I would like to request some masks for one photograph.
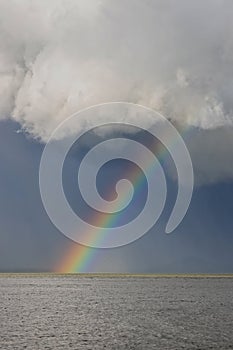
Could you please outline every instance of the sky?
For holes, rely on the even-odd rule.
[[[228,273],[233,272],[233,219],[232,215],[233,171],[233,77],[232,73],[233,57],[233,33],[231,19],[233,4],[230,0],[187,1],[183,0],[173,1],[128,0],[123,3],[111,0],[106,1],[60,0],[43,1],[15,0],[10,1],[1,0],[0,5],[0,271],[110,272],[170,273],[183,272]],[[186,215],[174,232],[168,235],[163,233],[177,194],[177,179],[173,162],[169,155],[161,160],[166,176],[168,191],[165,208],[158,222],[141,238],[125,246],[108,249],[97,249],[84,247],[68,239],[53,225],[46,212],[41,199],[39,184],[39,165],[45,145],[54,129],[71,115],[87,107],[113,101],[122,101],[139,104],[161,113],[176,127],[183,137],[191,156],[194,173],[194,188],[192,200]],[[73,210],[87,220],[93,215],[91,210],[83,201],[77,187],[76,177],[81,160],[95,144],[117,134],[122,135],[122,131],[111,127],[106,131],[99,130],[87,134],[82,143],[70,151],[64,164],[64,190]],[[120,160],[110,162],[100,170],[97,180],[98,189],[103,196],[111,196],[112,188],[121,177],[136,171],[133,164]],[[117,216],[115,225],[136,217],[145,204],[147,193],[147,182],[143,180],[140,188],[135,188],[134,196],[125,216]],[[68,128],[58,135],[58,143],[85,129],[86,125],[91,128],[102,117],[95,113],[92,119],[80,119],[74,129]],[[124,129],[123,136],[150,146],[150,134]],[[112,114],[108,121],[125,122],[125,116]],[[150,131],[156,124],[151,127],[145,119],[145,127]],[[138,116],[133,114],[128,121],[137,120]]]

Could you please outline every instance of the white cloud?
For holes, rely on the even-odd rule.
[[[188,140],[199,172],[206,181],[233,177],[230,166],[219,160],[232,157],[233,83],[232,73],[233,59],[232,2],[225,0],[188,1],[138,0],[128,0],[123,3],[111,0],[93,1],[57,0],[43,1],[31,0],[1,0],[0,5],[0,118],[12,118],[18,121],[27,132],[44,142],[59,123],[78,110],[94,104],[111,101],[126,101],[138,103],[158,110],[183,126],[194,126],[202,130]],[[205,165],[199,152],[207,152],[211,165]]]

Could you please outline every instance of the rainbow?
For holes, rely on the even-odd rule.
[[[97,258],[100,253],[101,255],[101,249],[93,248],[88,247],[83,245],[72,242],[68,249],[62,258],[55,267],[55,271],[61,273],[79,273],[91,271],[93,270],[93,265]],[[90,224],[97,227],[94,236],[89,236],[89,242],[100,242],[103,237],[102,228],[110,228],[117,224],[118,215],[104,214],[104,207],[102,212],[96,212],[90,220]],[[168,153],[167,149],[155,140],[150,146],[151,151],[156,153],[157,159],[161,161],[165,158]],[[143,174],[139,171],[134,169],[133,173],[129,174],[127,178],[130,178],[135,189],[139,189],[142,185],[145,179]],[[182,134],[187,131],[187,128],[183,129],[178,131]],[[152,166],[151,164],[147,164],[147,171],[149,171]],[[173,140],[174,141],[170,143],[175,143],[177,141]],[[90,235],[87,231],[87,235]]]
[[[86,272],[90,270],[92,266],[90,265],[93,263],[93,259],[98,253],[99,249],[95,248],[92,248],[79,244],[73,242],[70,247],[69,247],[64,259],[60,262],[56,268],[55,267],[56,272],[63,273]],[[97,227],[95,233],[93,237],[89,234],[88,241],[97,243],[103,237],[102,232],[102,228],[110,228],[117,224],[119,217],[118,215],[109,214],[105,214],[103,209],[103,212],[98,212],[92,217],[90,222],[92,225]],[[134,187],[138,187],[143,181],[143,176],[140,171],[136,171],[130,178]]]

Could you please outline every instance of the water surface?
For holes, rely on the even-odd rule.
[[[1,297],[0,310],[0,350],[37,349],[70,349],[75,350],[92,349],[134,349],[147,350],[151,349],[164,350],[197,349],[201,350],[214,349],[233,349],[233,278],[178,278],[100,277],[54,276],[36,276],[0,277],[0,293]]]

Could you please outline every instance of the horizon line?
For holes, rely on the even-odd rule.
[[[66,273],[52,272],[0,272],[0,277],[15,277],[19,276],[32,277],[40,277],[47,276],[54,277],[58,276],[69,277],[97,277],[102,278],[100,277],[109,278],[128,278],[126,277],[133,278],[131,277],[140,278],[233,278],[233,273],[124,273],[102,272],[95,272],[97,273],[89,272],[91,273],[85,272],[70,272]]]

